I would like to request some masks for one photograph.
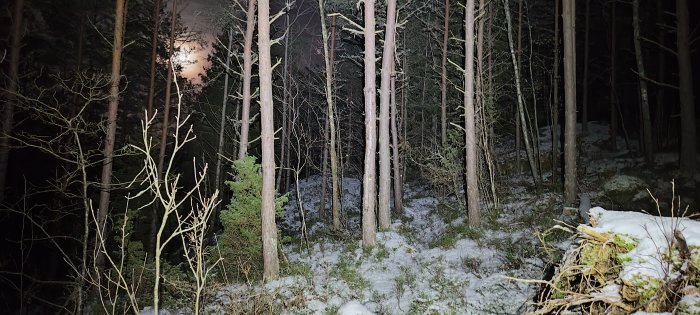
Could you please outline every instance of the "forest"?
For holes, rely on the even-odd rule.
[[[695,90],[700,90],[700,48],[700,2],[691,0],[14,0],[0,2],[0,314],[695,314],[700,314],[700,181]]]

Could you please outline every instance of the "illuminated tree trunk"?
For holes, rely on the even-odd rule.
[[[259,62],[260,95],[262,162],[263,181],[261,210],[262,224],[263,259],[263,277],[265,281],[276,280],[279,275],[279,268],[277,230],[275,222],[275,171],[274,134],[272,84],[272,68],[270,50],[270,37],[269,0],[260,0],[258,7],[258,40]]]
[[[395,70],[396,64],[392,62],[391,92],[391,125],[392,147],[393,182],[394,202],[394,210],[396,214],[400,214],[402,211],[402,182],[400,158],[398,133],[399,135],[399,130],[397,126],[397,119],[396,90],[396,74]]]
[[[446,145],[447,137],[446,131],[447,127],[447,57],[448,51],[449,29],[450,7],[450,0],[445,0],[444,9],[444,23],[443,34],[442,49],[441,72],[441,140],[442,145]]]
[[[157,51],[158,39],[160,20],[160,15],[161,7],[160,9],[161,0],[155,0],[155,5],[153,15],[153,27],[151,45],[152,45],[151,54],[150,75],[149,84],[149,89],[147,103],[147,114],[146,119],[152,118],[155,89],[156,74],[157,56]]]
[[[555,4],[554,23],[555,23],[554,34],[554,59],[553,63],[552,102],[552,163],[552,177],[554,181],[558,182],[560,137],[559,120],[559,66],[560,62],[559,27],[559,14],[560,0],[554,0]]]
[[[653,161],[651,123],[648,92],[646,79],[646,75],[641,44],[641,40],[639,14],[639,0],[633,0],[632,4],[633,8],[633,20],[634,44],[639,82],[640,103],[642,118],[642,141],[645,160],[647,165],[651,166]]]
[[[565,114],[564,149],[565,161],[564,188],[564,198],[565,204],[570,205],[574,203],[576,196],[576,90],[575,86],[576,82],[575,41],[575,0],[563,0],[562,11],[564,43],[564,70]]]
[[[376,58],[375,53],[375,31],[374,0],[364,0],[364,42],[365,46],[364,61],[364,82],[365,133],[364,171],[363,180],[363,209],[362,224],[363,246],[368,247],[373,246],[376,242],[376,218],[375,214],[376,206],[376,168],[375,170],[377,138],[376,129],[376,69],[375,62]]]
[[[255,23],[255,12],[256,0],[248,0],[246,27],[244,42],[243,59],[243,74],[242,99],[241,120],[241,124],[239,144],[238,159],[241,159],[247,156],[247,150],[248,146],[250,114],[251,92],[252,64],[252,45]]]
[[[333,228],[337,230],[340,229],[340,194],[338,184],[338,161],[336,145],[336,135],[334,111],[332,83],[333,79],[331,55],[330,57],[328,41],[329,39],[325,18],[326,19],[323,0],[319,0],[319,9],[321,20],[324,54],[326,83],[325,81],[327,109],[327,115],[330,145],[329,154],[330,152],[331,172],[332,204],[332,218]]]
[[[4,201],[6,190],[7,171],[8,167],[10,147],[10,135],[12,131],[14,123],[14,106],[19,100],[17,96],[18,86],[18,73],[21,44],[24,0],[16,0],[15,3],[12,28],[12,40],[10,50],[10,57],[9,82],[7,88],[7,100],[3,113],[3,118],[2,133],[0,136],[0,203]]]
[[[391,222],[390,200],[391,188],[391,184],[390,125],[391,87],[390,87],[394,61],[395,39],[396,7],[396,0],[387,0],[387,18],[383,51],[381,74],[380,101],[379,130],[379,167],[380,171],[379,178],[379,194],[378,221],[380,229],[387,229]]]
[[[163,180],[165,156],[167,145],[167,139],[169,124],[169,119],[171,103],[172,83],[174,75],[173,68],[174,66],[172,62],[174,53],[175,29],[177,13],[177,0],[172,0],[171,15],[171,23],[169,49],[167,67],[167,75],[165,93],[165,98],[163,116],[163,124],[161,132],[160,146],[157,169],[159,180]],[[154,205],[151,222],[151,240],[152,248],[155,244],[156,234],[158,230],[158,218],[157,211],[158,207]]]
[[[687,176],[694,176],[696,171],[696,139],[695,110],[692,71],[692,65],[690,51],[690,44],[688,6],[686,0],[676,0],[677,34],[677,54],[679,74],[680,112],[681,110],[681,143],[680,164],[681,172]]]
[[[480,213],[478,187],[477,153],[475,112],[474,99],[474,80],[475,76],[474,65],[474,0],[467,0],[465,10],[465,60],[464,107],[465,123],[466,143],[465,147],[466,153],[466,188],[469,225],[474,226],[480,225]]]
[[[117,0],[115,14],[114,34],[112,56],[110,92],[108,110],[108,116],[106,124],[107,130],[104,141],[102,168],[100,187],[101,191],[100,193],[99,208],[97,216],[97,224],[99,224],[103,232],[101,237],[107,237],[105,226],[109,207],[114,148],[119,100],[119,86],[121,75],[121,61],[125,21],[125,0]],[[104,253],[98,250],[95,264],[99,270],[104,264]]]

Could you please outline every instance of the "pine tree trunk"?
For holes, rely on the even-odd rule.
[[[252,48],[253,36],[255,28],[255,14],[256,0],[248,0],[246,27],[244,42],[243,59],[243,74],[242,101],[241,124],[239,144],[238,159],[242,159],[247,156],[247,152],[249,139],[250,112],[251,100],[252,57]]]
[[[526,135],[523,137],[527,137],[527,133],[523,133],[521,130],[523,126],[521,126],[520,114],[521,108],[519,105],[516,105],[515,116],[516,130],[515,134],[516,150],[516,171],[518,175],[522,174],[522,163],[521,158],[522,140],[521,135]],[[523,0],[518,0],[518,22],[517,45],[517,50],[515,51],[517,58],[517,69],[521,69],[522,40],[522,4]],[[519,100],[521,97],[520,93],[518,93]]]
[[[467,0],[465,11],[465,63],[464,104],[465,126],[466,140],[465,144],[466,162],[466,189],[469,226],[480,226],[480,212],[478,188],[477,150],[476,135],[476,129],[474,100],[475,96],[474,89],[474,80],[475,76],[474,65],[474,0]]]
[[[325,9],[323,0],[318,1],[321,20],[324,53],[325,71],[325,76],[326,80],[325,85],[327,108],[327,115],[328,121],[330,146],[329,153],[331,165],[332,209],[332,216],[333,228],[337,230],[340,229],[340,204],[338,182],[338,161],[336,143],[336,133],[334,113],[333,94],[332,86],[333,76],[328,42],[329,38],[326,23]]]
[[[102,233],[101,237],[107,237],[106,228],[106,220],[109,208],[114,148],[116,133],[119,98],[119,86],[121,75],[121,62],[125,21],[125,0],[117,0],[115,14],[114,34],[112,56],[110,94],[109,99],[108,116],[106,124],[107,130],[104,140],[103,156],[100,189],[101,189],[97,219],[97,223],[101,228]],[[104,265],[104,254],[101,250],[97,250],[97,255],[95,263],[99,271]],[[98,242],[107,241],[98,238]],[[97,243],[95,246],[100,247]]]
[[[285,156],[289,154],[288,150],[289,138],[290,133],[288,131],[288,98],[289,90],[288,92],[289,80],[288,74],[289,66],[289,49],[290,25],[289,14],[284,14],[284,43],[283,70],[282,79],[283,83],[282,92],[283,92],[282,99],[282,106],[281,110],[282,122],[280,142],[279,161],[280,168],[277,174],[276,185],[277,183],[277,191],[281,191],[283,175],[288,173],[288,169],[285,163]],[[284,176],[288,179],[290,176]]]
[[[374,0],[364,0],[364,42],[365,46],[364,61],[364,79],[365,83],[364,90],[365,122],[365,141],[364,164],[363,187],[363,207],[362,226],[363,246],[366,248],[372,246],[376,243],[376,218],[375,214],[376,208],[376,168],[375,170],[377,138],[376,129],[376,80],[375,31]]]
[[[402,212],[402,184],[403,182],[401,174],[399,144],[399,138],[398,140],[399,131],[397,124],[397,119],[396,90],[396,72],[395,70],[396,64],[392,62],[391,92],[391,125],[392,147],[393,182],[394,202],[394,210],[397,215]]]
[[[168,66],[165,93],[165,98],[163,116],[163,123],[161,133],[160,145],[157,169],[159,180],[163,180],[165,156],[166,153],[169,124],[169,119],[171,103],[171,99],[172,83],[174,75],[173,68],[174,45],[175,37],[175,31],[177,12],[177,0],[172,0],[171,15],[171,23],[168,59],[167,68]],[[158,227],[158,221],[157,206],[152,206],[153,212],[152,211],[150,238],[152,240],[151,245],[151,253],[155,250],[154,246]]]
[[[16,0],[15,3],[12,28],[12,40],[10,50],[10,57],[9,82],[7,88],[7,101],[4,108],[3,117],[2,134],[0,134],[0,204],[5,200],[7,173],[9,160],[10,146],[10,135],[12,131],[14,123],[14,109],[15,103],[20,102],[17,96],[18,86],[18,74],[21,45],[23,18],[23,14],[24,0]]]
[[[259,68],[260,89],[262,164],[263,179],[261,213],[262,221],[263,261],[263,277],[266,282],[277,279],[279,275],[279,265],[278,252],[277,229],[275,222],[275,171],[274,134],[272,84],[272,68],[270,50],[270,39],[269,0],[259,0],[258,11],[258,34]]]
[[[575,86],[576,82],[575,41],[575,0],[563,0],[562,11],[564,43],[564,77],[565,111],[564,152],[565,158],[564,165],[565,169],[564,180],[564,202],[568,205],[572,205],[576,198],[576,90]]]
[[[228,43],[226,53],[226,62],[224,80],[223,95],[219,135],[217,150],[217,159],[215,173],[215,189],[220,191],[221,183],[222,163],[224,152],[224,137],[226,122],[226,117],[229,89],[229,70],[231,58],[232,51],[231,53],[233,38],[233,28],[229,29]],[[219,220],[220,204],[217,206],[213,217],[216,222]]]
[[[677,34],[677,52],[679,75],[680,109],[681,113],[681,144],[680,163],[681,173],[687,176],[695,176],[696,168],[696,139],[695,110],[692,71],[692,65],[690,51],[690,44],[688,7],[687,0],[676,0]]]
[[[528,126],[524,111],[524,98],[522,94],[520,76],[520,72],[515,51],[512,33],[511,18],[508,2],[508,0],[504,0],[504,10],[506,16],[508,39],[516,84],[516,90],[518,109],[517,111],[522,128],[522,133],[518,135],[518,137],[522,136],[525,146],[531,172],[535,186],[540,187],[540,178],[536,163],[534,156],[534,152],[529,137],[530,133],[528,129]]]
[[[387,18],[383,50],[381,74],[380,101],[379,130],[379,157],[380,161],[379,188],[379,201],[378,214],[379,227],[382,229],[387,229],[391,222],[390,200],[391,188],[391,165],[390,144],[391,140],[390,135],[390,112],[391,90],[390,86],[394,61],[395,37],[396,9],[396,0],[387,0]]]
[[[553,181],[558,182],[559,158],[560,139],[559,118],[559,69],[560,59],[559,22],[560,0],[554,0],[555,4],[554,22],[555,26],[554,31],[554,49],[553,74],[553,78],[552,89],[553,93],[552,100],[552,138],[552,175]]]
[[[632,4],[633,8],[633,20],[634,42],[636,61],[639,80],[640,103],[642,118],[642,141],[645,161],[648,166],[652,166],[653,162],[653,158],[652,145],[653,141],[652,136],[652,130],[649,106],[649,100],[643,56],[641,45],[641,36],[639,16],[639,0],[633,0]]]
[[[156,74],[157,57],[158,57],[157,51],[160,20],[160,15],[161,7],[160,9],[161,0],[155,0],[155,5],[153,15],[153,27],[151,45],[152,45],[151,54],[150,75],[149,82],[149,91],[148,93],[146,119],[147,120],[152,118],[155,90]]]
[[[445,0],[444,9],[444,23],[443,34],[442,49],[441,72],[441,142],[443,146],[446,144],[447,138],[446,129],[447,131],[447,59],[448,51],[449,29],[450,7],[450,0]]]

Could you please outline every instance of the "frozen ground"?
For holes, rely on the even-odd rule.
[[[287,235],[293,235],[294,240],[283,247],[285,266],[281,279],[264,285],[236,285],[221,289],[208,308],[209,313],[227,313],[227,305],[233,302],[250,304],[263,297],[281,313],[290,314],[523,314],[539,287],[522,282],[512,281],[506,278],[541,279],[548,260],[570,244],[567,235],[546,236],[551,245],[546,251],[540,241],[541,233],[556,224],[555,220],[579,220],[561,217],[561,196],[557,193],[544,191],[536,195],[529,175],[513,175],[498,178],[499,200],[498,210],[483,209],[481,229],[469,228],[465,222],[466,210],[457,209],[456,202],[437,198],[426,184],[410,183],[405,186],[404,212],[392,214],[393,222],[389,230],[377,233],[377,245],[370,250],[363,250],[360,241],[361,180],[354,178],[344,178],[342,182],[343,233],[330,233],[327,228],[328,214],[319,212],[321,177],[312,176],[301,181],[290,193],[290,201],[279,223]],[[582,138],[580,147],[583,176],[580,180],[581,189],[592,196],[593,207],[601,202],[595,198],[603,179],[639,165],[642,160],[626,151],[611,153],[606,151],[607,126],[591,122],[588,135]],[[507,144],[497,149],[500,163],[512,163],[515,155]],[[551,143],[548,128],[540,130],[543,156],[548,154]],[[661,178],[649,175],[644,181],[652,186],[661,183]],[[659,164],[673,163],[673,156],[657,155]],[[301,239],[303,227],[309,234],[308,244]],[[330,196],[326,196],[326,209],[330,208]],[[543,178],[550,178],[552,173],[544,172]],[[624,146],[624,140],[618,139],[619,146]]]

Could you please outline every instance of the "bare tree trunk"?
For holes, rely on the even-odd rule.
[[[555,182],[558,182],[560,136],[559,121],[559,69],[560,59],[559,22],[560,0],[554,0],[555,4],[554,21],[555,26],[554,31],[554,50],[553,73],[553,78],[552,89],[553,93],[552,100],[552,158],[552,177]]]
[[[104,141],[102,169],[100,187],[101,190],[100,194],[99,207],[97,218],[97,222],[105,231],[106,220],[109,208],[112,173],[114,144],[116,133],[119,98],[119,86],[121,75],[121,61],[125,21],[125,0],[116,0],[113,47],[112,56],[110,93],[107,123],[107,130]],[[104,264],[104,253],[98,249],[95,264],[100,269]],[[97,240],[100,242],[105,240]]]
[[[328,118],[327,116],[324,125],[324,146],[322,158],[322,171],[321,194],[319,204],[319,213],[323,216],[325,216],[326,198],[327,191],[328,159],[329,125]]]
[[[390,103],[391,91],[390,87],[394,61],[395,39],[396,7],[396,0],[387,0],[387,18],[383,50],[381,74],[380,101],[379,130],[379,157],[380,161],[379,188],[379,201],[378,214],[379,227],[382,229],[387,229],[391,222],[390,200],[391,182],[390,129]]]
[[[584,56],[584,64],[583,85],[582,89],[583,97],[582,95],[581,114],[582,134],[586,134],[588,130],[588,90],[589,48],[589,36],[590,28],[589,24],[590,16],[590,0],[586,0],[585,5],[585,15]]]
[[[401,170],[398,134],[399,134],[399,130],[397,127],[397,120],[396,91],[396,70],[395,72],[396,63],[392,63],[391,94],[391,125],[392,147],[393,181],[394,203],[394,210],[396,215],[402,212],[402,184],[403,182],[401,174]]]
[[[281,107],[282,121],[280,143],[279,162],[280,168],[278,172],[276,182],[278,191],[281,191],[282,180],[283,174],[288,174],[289,171],[285,162],[285,155],[292,153],[288,152],[288,146],[290,133],[288,131],[288,96],[289,92],[288,89],[289,49],[290,25],[289,14],[284,14],[284,45],[283,68],[283,73],[282,78],[283,84],[282,109]],[[290,5],[289,0],[285,1],[285,5]],[[284,176],[288,179],[290,176]]]
[[[617,115],[616,94],[615,90],[616,82],[616,69],[615,65],[616,53],[616,3],[614,0],[612,3],[611,15],[610,38],[611,42],[610,53],[610,96],[609,94],[610,102],[610,146],[612,151],[617,151]]]
[[[364,0],[364,41],[365,45],[364,64],[364,77],[365,135],[364,171],[363,180],[363,194],[362,239],[364,248],[372,246],[376,243],[376,218],[375,214],[376,208],[376,148],[377,144],[376,123],[376,82],[375,29],[375,17],[374,0]]]
[[[226,115],[229,92],[229,74],[228,70],[230,66],[231,53],[233,38],[233,28],[229,29],[228,43],[226,53],[227,53],[224,79],[223,94],[220,125],[218,146],[217,151],[217,160],[215,174],[215,189],[219,191],[221,183],[221,178],[222,162],[224,151],[224,136],[226,121]],[[219,213],[221,208],[219,203],[216,207],[213,217],[217,223],[219,219]]]
[[[695,110],[692,71],[692,65],[690,51],[690,44],[688,6],[686,0],[676,0],[677,34],[677,52],[679,75],[679,80],[681,120],[681,143],[680,164],[681,172],[687,176],[695,176],[696,168],[696,139]]]
[[[255,12],[256,0],[248,0],[247,16],[246,23],[246,29],[244,41],[243,60],[243,76],[242,99],[241,126],[239,144],[238,159],[241,159],[247,156],[247,150],[248,146],[251,98],[252,59],[252,44],[255,27]]]
[[[477,154],[476,131],[474,99],[475,95],[474,90],[474,79],[475,75],[474,66],[474,23],[475,19],[474,14],[474,0],[467,0],[465,11],[465,61],[464,106],[466,142],[465,144],[466,158],[466,192],[469,223],[470,226],[480,226],[480,213],[478,183]]]
[[[534,156],[534,151],[530,142],[529,136],[530,134],[524,111],[524,98],[522,94],[520,78],[520,72],[515,52],[512,33],[511,18],[508,2],[510,0],[503,0],[508,32],[507,30],[512,63],[513,65],[516,84],[516,88],[519,119],[522,127],[522,133],[518,135],[518,137],[522,136],[525,144],[525,148],[534,182],[538,188],[540,185],[540,178],[536,162]]]
[[[164,172],[164,164],[167,145],[167,140],[171,102],[171,95],[172,83],[174,75],[172,62],[174,53],[175,29],[177,13],[177,0],[172,0],[171,15],[171,23],[168,59],[167,68],[168,66],[165,94],[165,98],[163,116],[163,124],[161,134],[160,145],[157,169],[159,180],[161,180]],[[151,230],[150,239],[152,240],[151,247],[155,245],[156,234],[158,229],[158,218],[157,211],[158,207],[154,205],[151,221]],[[151,248],[152,252],[156,248]]]
[[[666,147],[666,140],[668,137],[666,119],[666,114],[664,101],[665,93],[665,88],[662,86],[657,86],[656,103],[656,111],[654,124],[656,127],[656,132],[652,134],[656,137],[654,144],[658,149]],[[658,82],[666,82],[666,60],[665,56],[666,52],[662,49],[659,49],[657,62],[658,66]],[[656,0],[657,10],[657,25],[664,25],[664,16],[666,13],[663,7],[664,0]],[[666,30],[659,26],[658,35],[658,42],[661,47],[665,47],[666,45],[665,34]]]
[[[269,0],[259,0],[258,11],[258,39],[259,61],[260,95],[261,119],[262,170],[263,174],[262,201],[261,209],[262,225],[263,257],[263,277],[265,281],[276,280],[279,275],[279,268],[277,230],[275,222],[275,173],[274,134],[272,86],[272,68],[270,50],[270,39]]]
[[[149,85],[149,90],[148,94],[146,118],[147,120],[152,117],[154,100],[155,90],[157,55],[158,38],[160,21],[160,15],[161,7],[160,9],[161,0],[155,0],[155,5],[153,15],[153,27],[151,45],[152,43],[151,56],[150,74]]]
[[[18,73],[21,44],[21,39],[23,36],[22,27],[24,0],[16,0],[15,3],[12,28],[12,40],[10,50],[10,57],[9,82],[7,88],[7,101],[4,108],[3,117],[2,133],[0,136],[0,204],[5,200],[7,173],[10,148],[10,135],[12,131],[14,123],[14,105],[20,100],[17,96],[18,86]]]
[[[446,129],[447,131],[447,59],[448,51],[449,29],[450,7],[450,0],[445,0],[444,9],[444,24],[443,33],[442,50],[441,73],[441,142],[443,146],[446,144],[447,138]]]
[[[522,130],[521,121],[519,117],[520,113],[520,106],[516,104],[516,109],[515,113],[516,117],[515,121],[516,123],[516,130],[515,134],[516,146],[516,170],[518,174],[522,174],[522,165],[521,152],[522,146],[521,142],[523,138],[520,137],[522,133],[526,138],[528,133],[523,133]],[[517,57],[517,68],[521,69],[522,41],[522,4],[523,0],[518,0],[518,22],[517,45],[516,55]],[[518,98],[522,97],[519,94]]]
[[[576,196],[576,90],[575,86],[576,82],[575,41],[575,0],[563,0],[562,12],[563,24],[564,46],[564,63],[565,105],[565,137],[564,148],[565,162],[564,191],[564,200],[565,204],[570,205],[574,203]]]
[[[331,167],[332,206],[332,212],[333,228],[337,230],[340,229],[340,207],[338,183],[338,161],[336,145],[336,134],[334,113],[333,94],[332,86],[333,76],[328,44],[329,37],[326,25],[325,17],[324,0],[318,0],[320,14],[323,40],[326,84],[325,83],[327,108],[327,116],[329,129],[330,149],[329,148]]]
[[[642,141],[645,160],[648,167],[653,165],[652,130],[649,106],[649,100],[643,56],[641,45],[641,40],[639,14],[639,0],[633,0],[632,4],[633,8],[633,19],[634,41],[635,53],[637,65],[637,70],[639,78],[639,82],[640,102],[642,118]]]

